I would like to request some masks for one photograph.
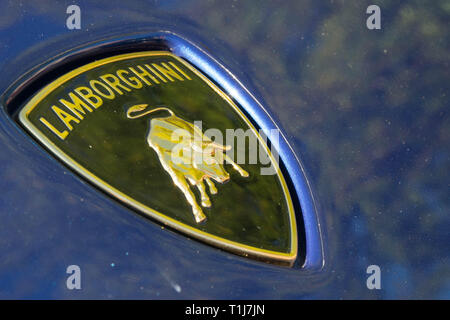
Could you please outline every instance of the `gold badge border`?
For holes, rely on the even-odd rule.
[[[259,259],[267,259],[285,263],[292,265],[297,256],[297,229],[294,209],[289,191],[285,180],[278,165],[266,144],[256,129],[243,113],[227,95],[205,76],[185,60],[169,52],[163,51],[143,51],[118,55],[98,60],[77,68],[61,76],[40,90],[25,106],[19,113],[19,120],[41,143],[77,172],[98,187],[132,207],[157,220],[168,226],[207,243],[240,255],[249,256]],[[167,216],[131,198],[99,178],[72,159],[59,148],[28,120],[28,114],[50,93],[57,87],[78,75],[90,70],[96,67],[114,62],[146,56],[169,56],[174,58],[202,79],[234,109],[254,132],[264,147],[277,171],[277,175],[281,183],[287,204],[289,213],[291,239],[290,252],[285,253],[257,248],[219,237],[192,227]]]

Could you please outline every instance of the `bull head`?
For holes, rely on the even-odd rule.
[[[150,131],[147,137],[148,144],[156,152],[163,167],[171,177],[173,182],[182,192],[191,206],[196,223],[205,221],[206,217],[196,200],[195,196],[190,187],[196,185],[201,195],[201,206],[210,208],[211,202],[205,188],[204,182],[205,180],[211,194],[217,194],[218,191],[212,180],[221,183],[228,181],[230,177],[223,165],[224,161],[230,164],[243,178],[250,175],[238,165],[224,152],[232,148],[214,142],[208,137],[204,135],[198,127],[176,116],[172,110],[163,106],[148,110],[148,104],[141,104],[130,107],[126,114],[129,119],[139,118],[146,115],[160,111],[165,111],[169,113],[169,117],[159,118],[153,118],[150,122]]]

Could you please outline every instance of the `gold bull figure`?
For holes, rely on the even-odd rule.
[[[148,104],[141,104],[130,107],[126,112],[128,119],[135,119],[159,111],[166,111],[171,115],[167,117],[153,118],[150,122],[150,131],[147,137],[147,141],[150,147],[155,150],[163,167],[171,177],[174,183],[183,193],[192,208],[194,218],[197,223],[204,221],[206,217],[198,203],[187,181],[192,185],[197,187],[201,195],[201,206],[210,207],[211,203],[203,181],[207,183],[211,194],[217,194],[217,189],[211,179],[221,183],[228,181],[230,176],[223,166],[223,160],[231,164],[234,169],[243,177],[249,177],[248,173],[239,166],[227,155],[223,152],[232,148],[214,142],[208,137],[203,134],[200,128],[176,116],[173,111],[166,107],[158,107],[147,111]]]

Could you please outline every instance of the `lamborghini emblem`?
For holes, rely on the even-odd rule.
[[[186,60],[166,51],[141,51],[99,59],[63,74],[39,90],[20,108],[19,121],[33,137],[74,172],[104,192],[138,213],[189,236],[231,252],[267,261],[292,264],[297,257],[297,234],[294,207],[288,185],[269,144],[241,108],[225,91]],[[253,142],[257,142],[257,154],[249,147]],[[271,174],[262,174],[266,168],[272,168]]]

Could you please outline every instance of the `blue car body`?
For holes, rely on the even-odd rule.
[[[368,2],[257,1],[132,1],[80,1],[76,4],[81,8],[81,30],[69,30],[66,25],[68,1],[0,2],[0,98],[0,298],[57,299],[411,299],[450,299],[450,216],[449,34],[447,25],[450,9],[444,1],[435,1],[425,6],[418,1],[403,2],[387,1],[381,5],[382,28],[370,31],[366,26]],[[64,57],[78,49],[113,45],[114,41],[130,40],[156,33],[174,34],[195,44],[231,72],[257,101],[267,110],[285,135],[295,157],[300,158],[304,187],[310,194],[307,204],[313,207],[313,214],[305,222],[305,233],[314,235],[314,246],[306,248],[307,263],[290,268],[256,261],[228,253],[194,240],[143,217],[90,185],[48,153],[20,127],[7,107],[12,89],[19,86],[35,71],[43,69],[58,56]],[[81,290],[68,290],[66,267],[77,264],[81,270]],[[367,268],[372,265],[380,266],[381,289],[369,289]]]

